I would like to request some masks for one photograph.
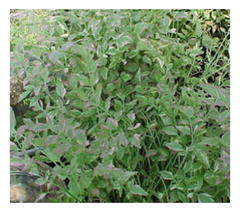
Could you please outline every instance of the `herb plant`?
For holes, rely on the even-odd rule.
[[[208,202],[230,202],[230,58],[229,54],[230,28],[229,10],[41,10],[22,10],[24,21],[18,15],[19,20],[11,23],[11,74],[22,77],[24,91],[19,98],[19,102],[26,101],[31,115],[21,115],[21,125],[15,119],[14,109],[11,109],[11,131],[12,151],[24,151],[34,148],[38,151],[33,157],[12,157],[11,162],[26,167],[28,171],[39,177],[38,182],[55,184],[60,188],[57,199],[51,199],[52,202]],[[46,172],[38,165],[37,161],[51,165],[52,171]],[[57,179],[65,182],[66,187],[62,186]],[[20,31],[15,35],[17,26]]]

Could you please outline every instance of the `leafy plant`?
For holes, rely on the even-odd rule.
[[[23,22],[27,34],[34,32],[34,43],[16,41],[12,43],[11,71],[15,73],[24,72],[23,91],[19,101],[29,98],[29,108],[37,113],[37,116],[22,119],[24,123],[13,135],[15,123],[11,118],[11,135],[21,151],[34,147],[40,152],[33,156],[35,161],[51,164],[53,168],[51,173],[45,173],[45,179],[40,178],[43,183],[51,182],[57,184],[61,189],[58,199],[50,200],[56,202],[229,202],[230,198],[230,108],[229,41],[230,40],[229,10],[46,10],[40,22],[33,18],[38,11],[24,11],[31,14],[31,24],[27,25]],[[28,157],[29,170],[38,176],[41,168]],[[56,181],[56,177],[65,182],[67,187],[63,187]]]

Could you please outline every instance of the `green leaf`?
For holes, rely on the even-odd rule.
[[[176,126],[177,129],[184,135],[190,135],[190,128],[187,126]]]
[[[106,54],[111,55],[115,55],[119,53],[119,51],[113,47],[109,47],[108,52],[107,50]]]
[[[191,169],[192,171],[193,162],[191,161],[187,161],[184,165],[183,170],[186,175]]]
[[[38,184],[39,185],[45,185],[43,184],[47,183],[47,179],[41,177],[37,179],[34,183]]]
[[[208,158],[206,154],[202,152],[201,151],[201,150],[195,148],[194,150],[194,154],[196,155],[198,159],[205,167],[210,168],[210,166]]]
[[[75,89],[80,99],[84,101],[88,101],[89,99],[86,93],[85,94],[82,88],[78,88],[76,89]]]
[[[118,126],[118,122],[115,120],[111,118],[107,118],[107,126],[112,130],[116,129]]]
[[[214,137],[212,138],[208,138],[204,139],[201,143],[207,144],[211,146],[213,146],[219,144],[221,141],[222,140],[218,137]]]
[[[130,122],[134,122],[134,121],[136,117],[135,118],[135,113],[129,113],[131,114],[127,114],[127,117],[132,121]]]
[[[43,131],[49,129],[49,125],[42,123],[36,123],[36,124],[30,127],[29,130],[31,130],[35,132]]]
[[[125,134],[126,133],[121,132],[120,134],[119,132],[118,139],[120,144],[124,146],[127,146],[128,142],[126,137]]]
[[[202,88],[210,95],[216,99],[216,100],[220,100],[223,101],[224,104],[228,107],[230,107],[230,97],[226,90],[220,88],[220,87],[210,84],[200,84],[202,85],[198,85]]]
[[[49,74],[49,72],[47,68],[44,68],[41,73],[41,75],[45,83],[47,82]]]
[[[107,80],[108,73],[108,69],[106,68],[102,68],[101,70],[100,68],[100,73],[104,80]]]
[[[111,171],[113,167],[113,165],[111,164],[98,164],[94,169],[94,175],[97,176],[103,176],[111,172]]]
[[[121,72],[121,77],[124,82],[125,80],[125,82],[130,80],[132,77],[131,75],[124,72],[122,74]]]
[[[90,82],[92,86],[96,84],[99,80],[98,75],[95,71],[94,73],[91,73],[90,76],[89,82]]]
[[[87,171],[83,170],[81,172],[80,183],[81,189],[83,189],[87,188],[91,185],[92,181],[92,171],[90,170]]]
[[[170,135],[178,135],[176,128],[172,127],[174,126],[170,126],[168,127],[164,127],[162,130],[165,134]]]
[[[124,46],[133,42],[132,38],[130,36],[126,35],[120,35],[116,40],[116,44],[118,48],[120,48]]]
[[[142,94],[146,92],[146,90],[144,90],[143,86],[139,85],[137,85],[135,89],[136,92],[141,93],[142,93]]]
[[[228,132],[224,134],[222,138],[222,142],[224,146],[230,147],[230,132]]]
[[[65,90],[64,85],[59,83],[58,85],[57,83],[56,91],[58,95],[59,96],[63,98],[64,97],[66,93],[66,88]]]
[[[28,126],[30,126],[34,125],[34,123],[31,119],[27,118],[23,118],[23,122]]]
[[[139,23],[135,25],[135,27],[134,32],[138,34],[144,33],[143,32],[148,26],[148,24],[146,23]]]
[[[189,118],[191,118],[193,116],[193,112],[194,112],[193,108],[189,106],[181,106],[183,107],[179,107],[179,110],[183,113]]]
[[[31,107],[35,105],[38,101],[40,98],[40,96],[34,96],[31,100],[29,107]]]
[[[200,49],[198,46],[196,46],[190,51],[190,55],[193,57],[197,57],[195,56],[200,55],[204,53],[204,50],[203,52],[201,47]]]
[[[20,96],[18,102],[22,101],[24,99],[32,92],[28,90],[28,91],[23,92]]]
[[[167,143],[166,146],[170,149],[177,152],[181,152],[185,150],[184,149],[181,144],[174,142],[170,142],[172,143]]]
[[[78,143],[79,143],[83,146],[85,146],[85,143],[87,139],[84,131],[80,129],[78,129],[75,131],[75,135]]]
[[[15,127],[16,125],[16,121],[14,112],[11,106],[10,108],[10,136],[13,136],[16,132]]]
[[[138,51],[137,50],[133,50],[131,51],[126,55],[130,58],[130,59],[138,55]]]
[[[164,33],[167,33],[169,31],[169,27],[171,22],[171,19],[167,16],[165,15],[161,23],[162,23],[162,29]]]
[[[129,142],[134,146],[140,149],[141,147],[139,137],[141,136],[138,134],[133,134],[135,135],[129,138]]]
[[[79,81],[81,85],[86,86],[90,86],[90,83],[87,77],[83,75],[76,75],[77,80]]]
[[[195,34],[198,38],[199,37],[202,35],[202,28],[200,23],[197,23],[196,26],[195,30]]]
[[[136,195],[140,195],[145,196],[149,194],[142,188],[138,185],[134,185],[132,181],[129,183],[129,192],[132,194]]]
[[[202,194],[198,194],[198,202],[201,203],[214,203],[214,201],[211,196],[212,195],[210,195],[206,193],[200,193]]]
[[[97,105],[99,105],[101,101],[102,89],[102,84],[99,83],[96,87],[96,89],[94,93],[95,95],[95,101]]]
[[[111,104],[111,97],[108,97],[105,102],[105,108],[104,108],[107,113],[109,109]]]
[[[49,56],[50,61],[55,64],[58,60],[58,59],[64,54],[58,51],[54,51],[50,53]]]
[[[168,180],[173,180],[174,178],[172,172],[168,171],[160,171],[160,173],[163,179]]]
[[[125,171],[119,168],[114,168],[112,171],[111,175],[118,181],[122,183],[126,183],[129,179],[130,178],[138,173],[136,172]]]
[[[151,65],[152,63],[150,58],[145,55],[144,56],[143,58],[142,58],[144,62]]]

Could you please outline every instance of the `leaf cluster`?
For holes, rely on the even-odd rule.
[[[45,173],[45,182],[56,183],[56,176],[67,184],[67,188],[62,188],[58,199],[51,200],[59,202],[230,202],[230,106],[229,11],[224,10],[46,10],[40,21],[36,19],[37,11],[29,11],[30,26],[24,24],[23,33],[33,34],[34,42],[21,42],[16,39],[12,44],[11,73],[24,73],[23,87],[24,91],[21,95],[19,101],[29,98],[29,108],[38,114],[33,117],[23,119],[24,124],[17,129],[13,110],[11,110],[11,137],[21,151],[34,147],[40,151],[33,158],[53,165],[52,173]],[[39,174],[39,167],[28,157],[29,169],[32,173]],[[15,24],[10,30],[15,30]]]

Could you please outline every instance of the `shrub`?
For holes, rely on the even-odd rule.
[[[67,184],[67,190],[63,186],[58,199],[51,199],[56,202],[228,202],[230,198],[229,172],[230,138],[230,79],[229,43],[230,37],[229,10],[45,10],[46,15],[38,22],[35,17],[38,11],[26,11],[32,15],[26,16],[32,24],[24,25],[25,39],[31,38],[32,42],[12,42],[11,72],[24,75],[23,84],[24,91],[18,100],[29,99],[29,108],[35,113],[31,118],[22,117],[23,124],[15,130],[16,122],[12,121],[11,139],[15,142],[19,152],[34,147],[38,149],[38,153],[31,159],[26,155],[22,162],[27,164],[31,172],[38,175],[41,169],[33,160],[51,164],[53,168],[51,174],[47,172],[41,178],[45,182],[57,183],[56,176]],[[13,110],[11,116],[14,121]]]

